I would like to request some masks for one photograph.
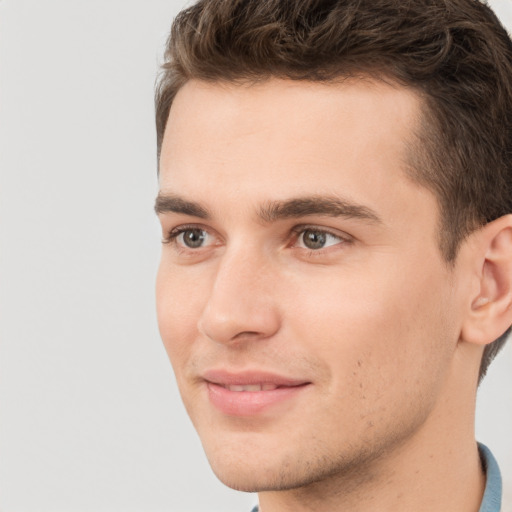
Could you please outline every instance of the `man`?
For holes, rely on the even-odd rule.
[[[260,512],[309,511],[498,512],[501,500],[501,475],[491,452],[474,440],[474,415],[477,384],[503,343],[512,320],[512,42],[490,9],[476,0],[203,0],[182,12],[173,25],[157,95],[157,119],[160,191],[155,204],[165,237],[157,283],[158,324],[187,409],[215,473],[229,487],[259,493]]]

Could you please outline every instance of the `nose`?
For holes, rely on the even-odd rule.
[[[249,255],[242,249],[229,255],[224,255],[218,265],[210,290],[210,294],[198,323],[199,331],[208,338],[217,343],[228,344],[241,343],[245,341],[265,339],[270,337],[278,331],[280,326],[280,316],[276,302],[275,286],[277,277],[263,255]]]

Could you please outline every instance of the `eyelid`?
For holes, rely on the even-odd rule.
[[[295,247],[299,237],[304,231],[309,230],[327,234],[340,240],[340,244],[345,243],[351,243],[354,241],[354,237],[345,232],[335,229],[317,225],[318,224],[301,224],[293,227],[290,231],[293,237],[289,247]],[[177,244],[176,240],[180,235],[188,230],[196,229],[204,231],[207,235],[219,239],[218,235],[209,228],[199,223],[191,223],[189,224],[181,224],[168,231],[168,235],[162,239],[162,244]],[[197,251],[202,248],[208,247],[216,243],[211,243],[196,249],[188,248],[179,244],[180,248],[184,250]],[[334,246],[332,245],[325,248],[310,252],[319,253]]]
[[[349,246],[353,245],[356,240],[354,237],[343,231],[322,226],[308,224],[295,226],[292,231],[295,233],[288,247],[292,251],[296,252],[297,257],[311,262],[316,261],[322,262],[327,261],[326,258],[331,258],[339,255],[341,251],[347,250]],[[336,239],[334,242],[318,248],[314,248],[308,247],[302,238],[303,233],[308,230],[323,234]]]
[[[201,224],[196,224],[192,223],[190,224],[182,224],[173,228],[168,232],[167,236],[163,238],[162,243],[165,244],[170,244],[175,243],[178,236],[187,231],[197,229],[206,232],[209,236],[214,236],[211,231]]]
[[[327,234],[346,242],[350,242],[354,240],[354,237],[345,232],[337,230],[338,229],[329,228],[313,224],[301,224],[303,225],[298,225],[292,228],[292,233],[295,234],[296,238],[302,233],[307,230],[317,231],[318,232]]]

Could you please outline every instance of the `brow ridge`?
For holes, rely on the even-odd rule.
[[[335,197],[314,196],[310,197],[296,198],[283,201],[272,201],[260,209],[259,214],[260,218],[265,222],[274,222],[278,220],[297,217],[319,215],[334,217],[342,217],[359,219],[369,221],[375,223],[381,223],[379,216],[371,209],[363,205],[360,205],[347,200]]]
[[[299,217],[319,215],[333,217],[342,217],[359,219],[381,224],[379,216],[371,209],[348,200],[336,197],[316,196],[308,196],[279,201],[270,201],[259,209],[258,216],[263,222],[270,223],[286,219]],[[199,203],[185,199],[177,195],[160,193],[157,197],[155,203],[155,212],[159,214],[171,212],[184,214],[208,220],[211,216],[207,209]]]
[[[154,209],[157,214],[169,213],[170,212],[183,214],[206,219],[210,217],[208,210],[198,203],[190,201],[176,195],[166,195],[159,193],[156,199]]]

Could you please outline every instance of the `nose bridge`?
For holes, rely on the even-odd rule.
[[[221,343],[228,343],[232,341],[248,338],[265,338],[271,336],[279,327],[279,318],[272,291],[273,272],[271,263],[262,251],[241,246],[228,249],[218,263],[217,270],[210,290],[210,294],[198,324],[199,330],[211,340]]]

